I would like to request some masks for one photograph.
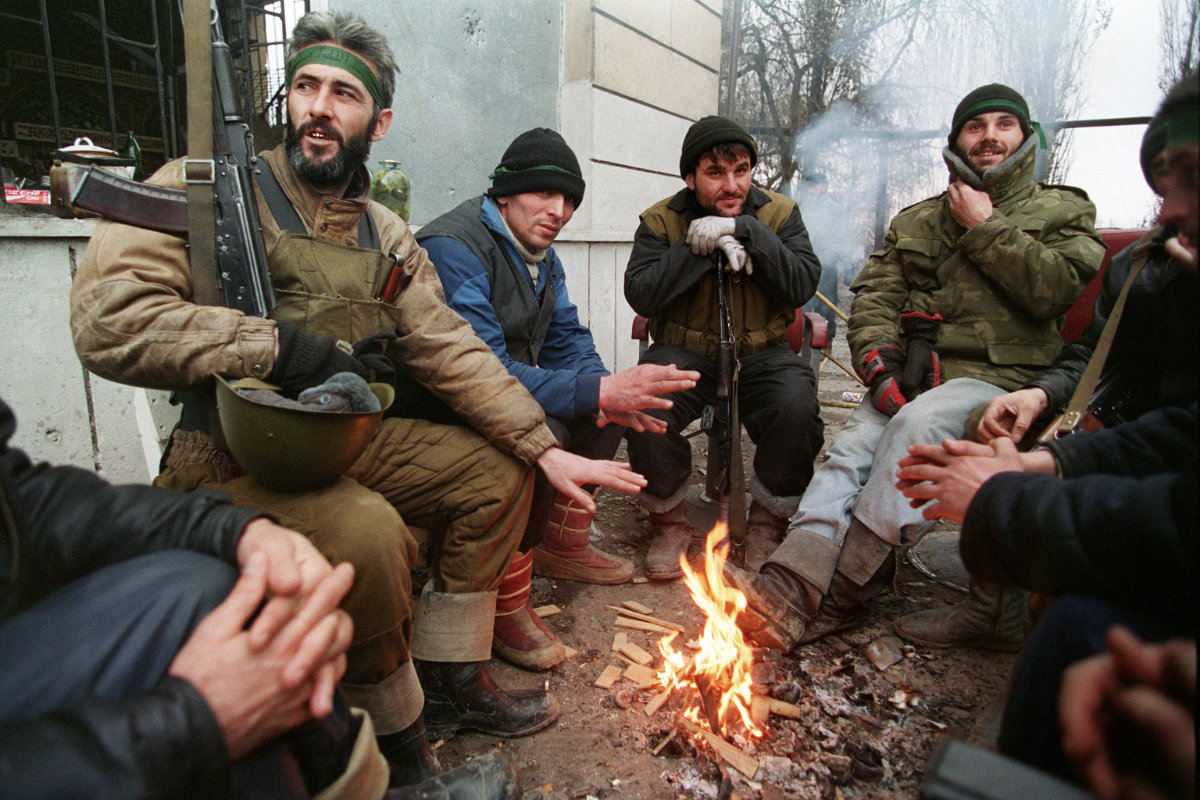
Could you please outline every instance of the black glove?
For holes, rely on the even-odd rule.
[[[351,372],[365,379],[370,378],[367,369],[355,358],[338,347],[337,342],[331,337],[313,335],[300,330],[293,322],[279,321],[277,325],[279,350],[270,379],[281,387],[282,393],[294,396],[303,389],[322,384],[330,377],[341,372]]]
[[[386,383],[397,389],[397,373],[395,361],[386,353],[389,343],[399,338],[396,333],[382,333],[367,337],[354,344],[351,354],[372,373],[374,382]]]
[[[890,416],[896,414],[906,401],[899,382],[906,360],[904,351],[897,346],[885,345],[873,349],[864,357],[860,372],[864,381],[870,388],[870,403],[878,410]]]
[[[940,314],[929,315],[918,312],[911,312],[902,315],[900,319],[902,330],[906,338],[907,354],[905,365],[900,380],[900,386],[906,399],[911,400],[923,392],[941,384],[940,362],[935,348],[942,319]]]

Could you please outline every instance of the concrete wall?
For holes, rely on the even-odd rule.
[[[401,69],[395,103],[397,121],[371,158],[399,158],[413,182],[413,222],[424,222],[487,188],[489,175],[513,136],[536,125],[558,128],[577,153],[588,184],[585,201],[555,245],[567,269],[569,292],[595,337],[600,355],[612,370],[636,364],[637,347],[629,337],[634,315],[623,297],[623,275],[640,211],[680,188],[677,153],[690,122],[717,109],[721,0],[485,0],[431,3],[372,0],[324,0],[313,4],[361,12],[389,36]],[[159,449],[177,414],[163,394],[117,385],[87,374],[75,356],[68,325],[69,284],[94,222],[0,213],[0,394],[19,415],[15,443],[39,459],[91,468],[115,482],[144,482],[156,473]]]

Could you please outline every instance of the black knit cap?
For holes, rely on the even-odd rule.
[[[1022,130],[1027,138],[1031,133],[1030,114],[1026,100],[1012,88],[998,83],[994,83],[977,88],[964,97],[955,110],[948,142],[953,147],[962,128],[970,119],[984,113],[996,111],[1010,112],[1018,118]]]
[[[549,191],[560,191],[578,207],[582,201],[585,189],[585,182],[576,156],[560,134],[548,128],[535,128],[519,135],[507,148],[497,169],[489,176],[493,183],[487,194],[494,198],[530,192]]]
[[[739,143],[747,146],[751,156],[751,167],[757,163],[757,147],[754,139],[742,126],[728,118],[720,116],[707,116],[695,122],[688,130],[683,141],[680,162],[680,177],[686,177],[698,164],[701,157],[715,146],[726,143]]]

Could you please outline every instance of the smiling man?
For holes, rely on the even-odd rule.
[[[181,423],[172,435],[157,484],[182,490],[219,489],[243,506],[258,507],[309,537],[329,559],[352,562],[357,578],[343,605],[355,624],[343,686],[354,703],[370,711],[395,785],[416,783],[439,770],[426,738],[425,723],[440,737],[466,727],[509,738],[537,731],[556,720],[559,706],[546,690],[503,691],[488,674],[497,587],[525,532],[535,465],[558,490],[591,508],[583,483],[634,491],[644,482],[624,464],[583,459],[560,448],[541,408],[462,318],[446,306],[437,273],[403,220],[369,198],[370,176],[364,164],[371,143],[383,138],[392,119],[395,61],[385,38],[356,16],[332,12],[308,14],[298,22],[287,52],[287,143],[259,155],[256,181],[270,276],[277,303],[267,319],[230,309],[196,305],[184,240],[111,222],[99,223],[72,289],[72,327],[77,350],[88,369],[116,381],[176,390],[184,404]],[[347,475],[316,492],[270,492],[248,477],[226,449],[215,414],[214,376],[265,378],[290,396],[341,371],[369,374],[365,362],[346,352],[340,343],[373,341],[384,350],[370,353],[373,367],[402,367],[420,385],[441,397],[466,426],[389,415]],[[409,572],[418,549],[408,521],[431,531],[431,577],[414,620]],[[182,186],[182,161],[166,164],[151,180],[160,185]],[[396,268],[401,276],[394,298],[378,296]],[[466,779],[487,797],[480,776]]]
[[[970,92],[956,107],[944,159],[951,173],[947,191],[901,211],[892,222],[882,249],[872,255],[857,277],[847,334],[854,362],[871,392],[831,445],[789,524],[788,536],[757,575],[730,568],[729,576],[747,595],[749,608],[738,621],[757,642],[783,650],[859,623],[871,599],[890,585],[895,569],[895,546],[916,543],[930,525],[892,484],[895,467],[913,443],[960,437],[971,411],[1024,382],[1051,363],[1063,345],[1059,333],[1062,318],[1098,268],[1105,249],[1094,228],[1095,209],[1082,190],[1033,182],[1037,143],[1025,98],[1007,86],[992,83]],[[921,644],[937,646],[967,645],[1018,650],[1027,631],[1023,597],[1012,589],[972,584],[968,613],[952,625],[940,617],[922,631]]]
[[[672,402],[659,395],[694,386],[700,375],[666,366],[642,365],[610,375],[598,355],[593,338],[568,296],[565,270],[552,245],[583,199],[585,184],[577,158],[560,134],[544,127],[524,132],[511,142],[491,177],[489,192],[465,202],[421,228],[418,238],[439,271],[449,306],[463,315],[504,364],[542,406],[561,447],[589,458],[612,459],[625,429],[662,431],[663,422],[642,412],[646,408],[669,408]],[[495,653],[528,669],[549,669],[566,659],[566,649],[529,605],[532,573],[598,584],[617,584],[631,579],[632,563],[594,548],[589,540],[594,512],[538,478],[526,535],[500,586],[493,646]]]
[[[720,327],[717,298],[717,265],[722,262],[733,275],[731,298],[740,365],[739,401],[742,422],[756,446],[751,504],[745,539],[745,561],[755,567],[774,549],[813,471],[813,463],[824,439],[812,367],[792,352],[783,336],[797,309],[815,294],[821,269],[795,201],[752,185],[752,172],[757,159],[756,142],[744,128],[727,118],[710,115],[692,124],[684,138],[679,166],[686,188],[643,211],[625,276],[625,296],[635,311],[650,318],[652,344],[641,359],[643,364],[670,364],[702,374],[696,388],[673,395],[674,407],[649,412],[666,421],[666,434],[630,433],[627,438],[631,463],[650,481],[641,496],[654,533],[646,560],[646,577],[666,580],[681,575],[679,560],[695,534],[685,516],[683,502],[691,469],[690,445],[681,432],[716,400],[716,356]]]

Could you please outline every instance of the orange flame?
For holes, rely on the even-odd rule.
[[[703,676],[707,685],[722,693],[717,705],[720,724],[723,730],[736,714],[747,730],[757,737],[764,732],[750,717],[753,655],[734,620],[747,607],[744,593],[724,583],[722,571],[729,549],[726,524],[719,521],[706,538],[703,572],[693,570],[682,555],[680,560],[686,584],[696,605],[704,612],[706,621],[697,652],[691,660],[671,647],[676,633],[663,638],[658,644],[666,665],[658,677],[666,688],[697,686],[693,675]],[[699,710],[693,706],[685,715],[693,721],[699,721]],[[713,731],[722,736],[724,731]]]

